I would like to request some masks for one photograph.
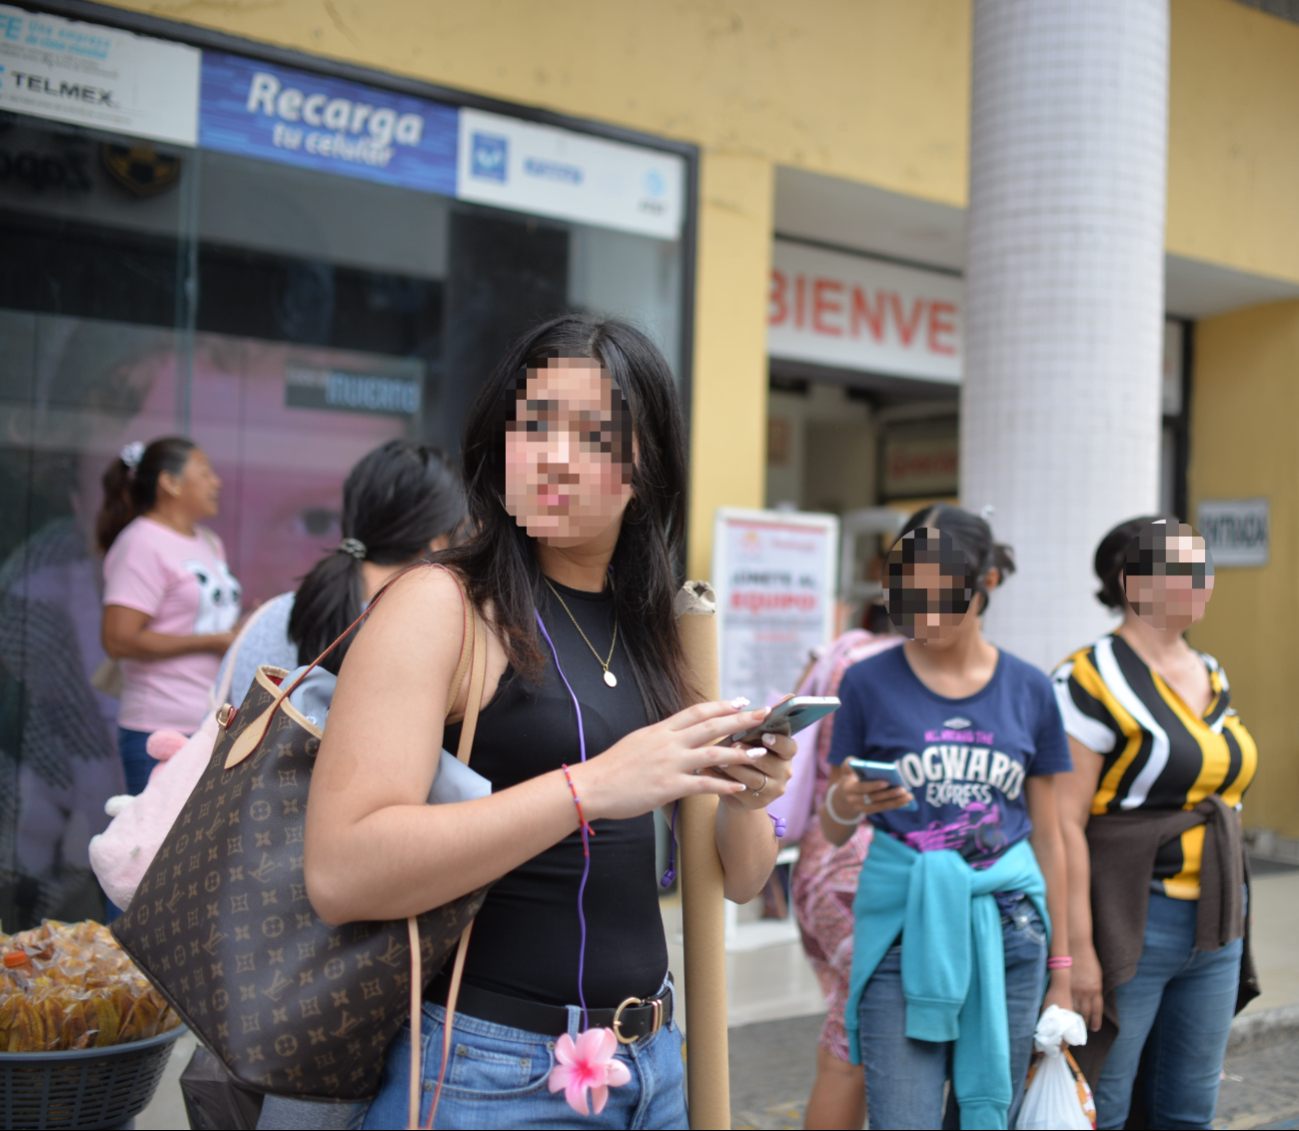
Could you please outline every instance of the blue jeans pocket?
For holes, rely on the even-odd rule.
[[[1002,917],[1003,934],[1008,940],[1013,934],[1036,946],[1044,946],[1047,940],[1046,928],[1035,906],[1030,899],[1026,897],[1019,900],[1013,907],[1012,913]]]
[[[462,1094],[487,1093],[498,1096],[523,1094],[540,1089],[545,1083],[551,1067],[549,1052],[543,1045],[530,1049],[525,1046],[515,1049],[483,1048],[483,1038],[476,1036],[473,1045],[457,1041],[452,1048],[452,1058],[447,1080],[447,1088]]]

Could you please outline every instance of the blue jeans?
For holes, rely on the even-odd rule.
[[[1209,1128],[1214,1116],[1227,1041],[1237,999],[1243,943],[1240,938],[1213,952],[1194,949],[1198,902],[1150,894],[1143,949],[1134,978],[1115,990],[1121,1029],[1094,1087],[1099,1128],[1122,1128],[1128,1116],[1133,1085],[1145,1050],[1145,1094],[1149,1126],[1169,1129]]]
[[[953,1095],[944,1116],[944,1086],[951,1074],[952,1043],[919,1041],[905,1036],[905,1005],[901,977],[901,943],[890,948],[866,985],[859,1006],[861,1051],[865,1075],[870,1129],[959,1128],[959,1112]],[[1032,902],[1022,897],[1002,918],[1013,1096],[1007,1124],[1013,1126],[1021,1102],[1032,1049],[1032,1040],[1045,989],[1046,930]]]
[[[453,1026],[452,1057],[443,1088],[435,1126],[439,1128],[533,1128],[687,1129],[681,1033],[674,1023],[630,1045],[619,1045],[617,1056],[631,1071],[630,1082],[610,1089],[603,1113],[582,1117],[568,1105],[563,1092],[551,1093],[547,1086],[556,1040],[550,1037],[496,1024],[457,1013]],[[382,1087],[365,1116],[364,1129],[406,1128],[409,1102],[410,1029],[403,1027],[388,1051]],[[444,1007],[426,1002],[423,1011],[421,1124],[427,1119],[442,1060]],[[575,1039],[580,1028],[581,1009],[569,1006],[569,1034]]]
[[[134,797],[143,792],[152,771],[159,763],[148,754],[146,748],[150,733],[118,727],[118,743],[119,755],[124,768],[128,793]]]

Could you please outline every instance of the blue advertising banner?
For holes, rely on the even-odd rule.
[[[458,108],[357,83],[211,51],[202,52],[199,140],[200,147],[449,196],[456,196]]]

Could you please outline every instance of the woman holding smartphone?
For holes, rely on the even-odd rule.
[[[696,703],[674,619],[674,562],[684,534],[686,483],[683,420],[671,371],[649,339],[624,324],[571,314],[539,326],[510,349],[469,410],[463,445],[468,504],[475,535],[441,556],[488,624],[487,686],[469,766],[492,782],[491,796],[452,805],[426,805],[442,747],[456,748],[466,692],[447,702],[462,643],[461,590],[446,569],[419,570],[398,581],[361,630],[344,661],[312,781],[306,824],[305,869],[308,893],[317,912],[330,923],[407,917],[492,883],[468,948],[438,1126],[573,1127],[576,1106],[586,1127],[686,1127],[681,1035],[676,1025],[655,870],[654,809],[695,793],[719,795],[716,835],[728,898],[744,902],[763,889],[778,847],[765,806],[783,792],[796,743],[771,735],[754,748],[713,745],[767,716],[741,702]],[[581,1030],[615,1027],[620,1039],[604,1086],[577,1095],[562,1059]],[[409,1083],[409,1031],[389,1049],[384,1085],[365,1118],[367,1127],[405,1126]],[[421,1121],[426,1118],[441,1066],[446,976],[434,981],[425,1000]]]
[[[845,1019],[854,1060],[864,1064],[871,1128],[957,1127],[1004,1128],[1013,1123],[1022,1093],[1042,1002],[1071,1007],[1063,843],[1056,814],[1055,775],[1071,770],[1067,742],[1050,683],[1041,672],[984,640],[979,619],[991,592],[1014,567],[1010,549],[995,543],[986,520],[941,504],[914,514],[887,560],[889,615],[908,638],[905,644],[850,667],[842,681],[829,761],[841,768],[821,810],[821,826],[831,843],[844,843],[865,816],[878,831],[861,873],[854,908],[854,959]],[[888,770],[862,769],[875,780],[860,780],[848,759],[888,764]],[[944,1116],[944,1084],[951,1079],[951,1098]]]

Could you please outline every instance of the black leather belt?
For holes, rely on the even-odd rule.
[[[456,1011],[481,1020],[544,1035],[558,1037],[568,1031],[568,1011],[566,1007],[546,1005],[461,983]],[[615,1008],[591,1009],[587,1011],[587,1024],[591,1027],[610,1027],[621,1044],[629,1044],[650,1035],[671,1022],[673,1015],[673,992],[670,977],[669,983],[661,993],[648,999],[628,998]],[[428,987],[424,997],[433,1003],[445,1005],[450,979],[440,974]]]

